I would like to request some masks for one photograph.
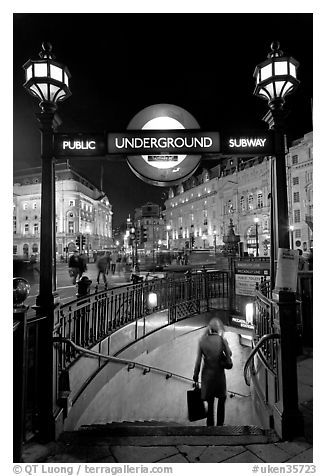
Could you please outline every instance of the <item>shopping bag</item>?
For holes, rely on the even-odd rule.
[[[200,420],[206,418],[206,409],[203,401],[201,398],[201,390],[197,384],[192,390],[187,390],[187,395],[188,417],[189,421],[195,421]]]

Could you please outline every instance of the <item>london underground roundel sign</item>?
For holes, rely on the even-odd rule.
[[[178,184],[184,181],[192,175],[199,166],[201,155],[186,154],[177,154],[178,147],[184,148],[184,139],[177,136],[177,131],[183,129],[199,129],[200,127],[195,118],[188,112],[184,109],[175,105],[167,104],[157,104],[145,108],[135,115],[126,128],[130,131],[140,130],[149,132],[150,137],[150,130],[169,130],[173,131],[173,137],[169,138],[165,138],[165,142],[170,140],[169,145],[173,147],[174,153],[164,154],[160,153],[148,155],[127,155],[127,161],[129,166],[136,176],[148,183],[158,186],[170,186]],[[164,149],[163,138],[161,138],[161,143]]]

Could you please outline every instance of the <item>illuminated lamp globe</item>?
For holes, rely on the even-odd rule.
[[[13,303],[14,307],[16,307],[20,305],[25,301],[28,296],[30,292],[30,286],[29,282],[25,279],[20,277],[16,277],[14,278],[13,279]]]
[[[153,292],[150,292],[148,296],[148,306],[153,309],[153,308],[157,307],[157,294]]]
[[[52,45],[49,43],[42,43],[42,50],[39,54],[41,60],[28,60],[23,66],[25,73],[25,81],[24,86],[30,94],[38,98],[42,103],[46,103],[54,105],[58,102],[62,101],[71,95],[71,92],[69,88],[69,79],[71,76],[66,66],[54,61],[55,57],[52,53]]]
[[[269,107],[273,109],[278,107],[282,108],[285,101],[285,97],[296,89],[299,84],[299,80],[297,78],[297,69],[299,65],[298,61],[291,57],[284,56],[282,51],[280,49],[280,45],[278,41],[274,41],[271,45],[271,51],[265,61],[256,66],[254,73],[254,77],[256,81],[254,95],[262,98],[268,100]]]

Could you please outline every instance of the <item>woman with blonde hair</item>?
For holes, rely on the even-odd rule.
[[[212,318],[208,325],[207,331],[202,337],[199,342],[198,351],[194,371],[193,379],[197,384],[201,365],[203,362],[201,374],[201,396],[202,400],[207,401],[208,406],[207,413],[207,426],[214,426],[214,404],[215,398],[218,398],[218,402],[216,418],[216,425],[220,426],[224,424],[225,413],[226,387],[225,368],[222,359],[224,353],[229,360],[232,354],[227,341],[224,336],[224,327],[222,321],[217,318]]]

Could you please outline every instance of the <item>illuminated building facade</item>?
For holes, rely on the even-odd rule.
[[[240,235],[240,245],[242,252],[256,256],[256,238],[258,234],[258,248],[259,256],[270,256],[270,161],[268,157],[256,157],[245,160],[236,156],[226,158],[216,157],[218,165],[209,170],[205,169],[200,175],[194,176],[182,184],[169,190],[169,197],[165,204],[166,225],[169,229],[170,245],[172,249],[220,249],[223,245],[223,236],[227,234],[229,223],[232,218],[235,233]],[[294,249],[312,247],[312,168],[313,164],[312,145],[312,133],[308,133],[304,138],[294,142],[287,155],[289,210],[289,223],[294,225]]]
[[[84,235],[84,251],[88,252],[113,246],[112,229],[112,207],[107,197],[88,180],[77,172],[67,163],[58,163],[55,171],[56,209],[56,255],[59,257],[74,250],[76,246],[76,240],[79,235]],[[31,168],[22,170],[14,174],[13,221],[13,254],[27,258],[33,255],[38,255],[40,247],[41,181],[41,168]]]

